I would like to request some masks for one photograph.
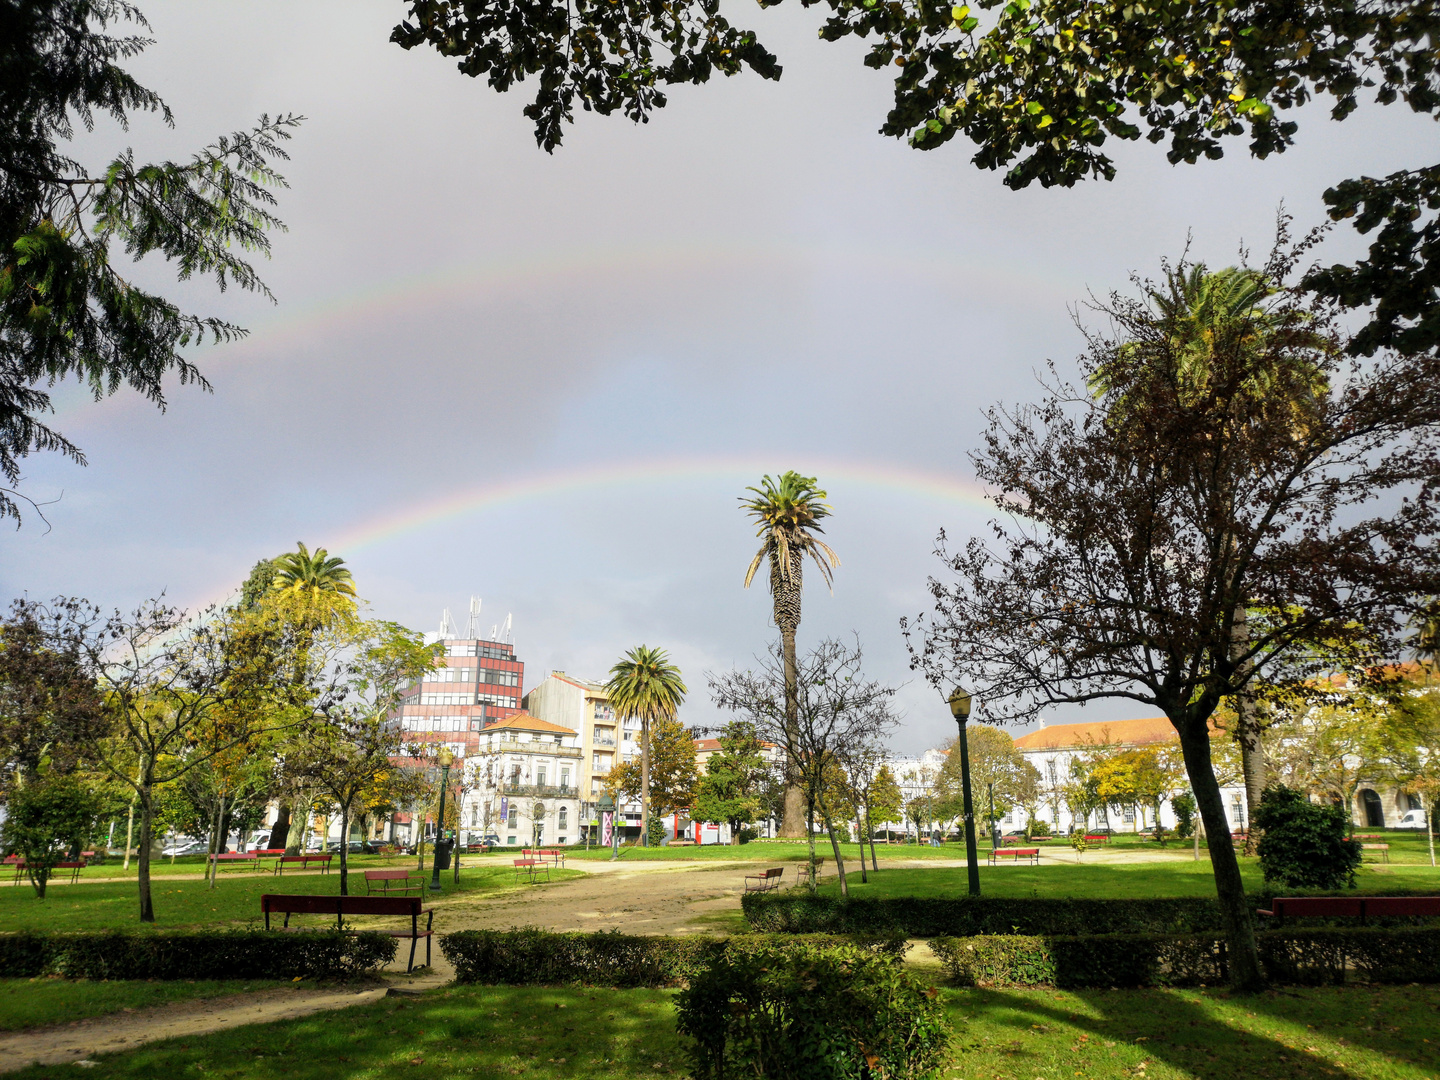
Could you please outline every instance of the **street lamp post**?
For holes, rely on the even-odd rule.
[[[447,746],[442,746],[437,755],[437,761],[442,771],[442,780],[436,828],[435,850],[432,859],[432,879],[429,887],[432,892],[441,892],[440,867],[444,831],[445,807],[449,770],[454,758],[453,751]]]
[[[953,690],[948,699],[951,710],[959,726],[959,742],[961,757],[962,787],[968,878],[968,891],[971,896],[980,896],[980,886],[975,826],[972,800],[966,724],[971,713],[972,699],[970,693],[957,685]]]
[[[998,832],[996,811],[995,810],[994,785],[991,781],[988,786],[989,788],[989,820],[992,843],[992,850],[996,850],[1000,848],[1000,841]]]

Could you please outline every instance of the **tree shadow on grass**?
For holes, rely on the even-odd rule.
[[[1126,1066],[1107,1047],[1124,1047],[1202,1080],[1231,1080],[1238,1077],[1259,1077],[1289,1080],[1367,1080],[1369,1073],[1351,1063],[1338,1064],[1316,1048],[1307,1049],[1304,1035],[1266,1035],[1246,1030],[1213,1015],[1198,995],[1227,999],[1223,991],[1100,990],[1065,993],[976,990],[972,999],[956,1004],[992,1025],[1012,1028],[1017,1036],[1012,1053],[1027,1055],[1025,1037],[1048,1034],[1061,1025],[1085,1036],[1063,1050],[1066,1067],[1085,1075],[1102,1068],[1118,1073]],[[1304,1025],[1313,1010],[1306,1008],[1306,996],[1275,993],[1229,1000],[1235,1008],[1253,1016],[1258,1010],[1288,1023]],[[1433,1062],[1421,1061],[1400,1039],[1367,1043],[1368,1048],[1418,1069],[1433,1068]]]

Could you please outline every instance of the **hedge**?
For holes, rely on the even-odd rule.
[[[691,1075],[698,1080],[733,1080],[738,1077],[767,1077],[776,1080],[898,1080],[931,1076],[944,1061],[952,1037],[939,996],[885,956],[855,945],[739,936],[717,951],[676,999],[677,1028],[684,1037]]]
[[[322,931],[279,935],[274,932],[239,930],[178,933],[127,933],[61,934],[25,933],[0,936],[0,977],[21,978],[54,975],[80,979],[274,979],[355,977],[377,969],[395,958],[397,939],[381,933]]]
[[[1005,935],[1077,936],[1093,934],[1164,934],[1220,932],[1224,927],[1217,902],[1212,898],[1071,899],[1065,898],[937,897],[847,898],[794,890],[744,894],[741,907],[752,930],[756,932],[891,935],[914,937]],[[1376,926],[1425,925],[1426,919],[1370,920]],[[1305,925],[1348,925],[1350,920],[1306,920]],[[1335,895],[1318,891],[1297,890],[1278,893],[1285,896]],[[1271,897],[1267,893],[1250,898],[1256,908],[1264,907]],[[1385,890],[1383,896],[1421,895],[1411,890]],[[1344,895],[1363,895],[1349,889]]]
[[[1005,935],[934,939],[929,944],[956,982],[963,985],[1038,986],[1073,988],[1221,985],[1228,981],[1225,938],[1218,933],[1195,934],[1126,934],[1075,936]],[[1260,957],[1268,978],[1276,984],[1341,985],[1348,980],[1372,983],[1440,982],[1440,928],[1365,928],[1264,931],[1256,934]]]
[[[623,935],[619,931],[557,933],[533,928],[503,930],[468,930],[441,936],[440,951],[453,966],[459,983],[526,985],[560,985],[583,984],[623,987],[666,987],[683,985],[731,947],[768,945],[780,949],[848,944],[887,960],[899,960],[909,946],[903,938],[838,937],[823,935],[749,935],[728,939]]]

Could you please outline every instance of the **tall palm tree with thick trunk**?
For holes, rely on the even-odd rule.
[[[674,719],[688,691],[678,667],[670,662],[665,650],[641,645],[632,649],[612,667],[606,688],[610,702],[620,719],[639,718],[642,726],[641,763],[642,846],[649,844],[650,726],[652,721]]]
[[[785,809],[780,835],[794,838],[805,835],[803,799],[793,755],[798,713],[797,665],[795,635],[801,620],[804,555],[810,554],[833,592],[832,570],[841,564],[836,553],[815,535],[824,532],[818,522],[832,514],[825,491],[818,489],[816,477],[805,477],[792,470],[775,479],[765,474],[759,486],[747,488],[754,496],[740,498],[741,506],[758,524],[757,536],[763,540],[744,577],[748,589],[760,565],[768,558],[774,622],[781,635],[785,690],[785,713],[787,750]]]

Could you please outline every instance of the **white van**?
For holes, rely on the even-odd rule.
[[[1427,829],[1426,811],[1422,809],[1414,809],[1405,813],[1395,827],[1401,829]]]

